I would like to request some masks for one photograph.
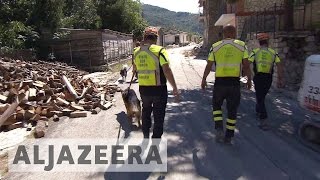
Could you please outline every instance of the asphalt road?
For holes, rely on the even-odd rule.
[[[267,107],[269,111],[272,130],[265,132],[258,129],[254,111],[255,100],[253,91],[242,90],[241,104],[239,108],[236,134],[232,146],[221,144],[215,142],[214,127],[211,106],[212,82],[207,91],[200,90],[201,77],[206,64],[206,60],[187,58],[183,56],[182,52],[190,47],[169,50],[171,66],[181,93],[181,103],[173,103],[173,96],[170,94],[165,121],[165,132],[164,137],[168,139],[168,172],[164,173],[58,173],[9,173],[8,179],[47,179],[117,179],[121,180],[160,179],[185,180],[198,179],[231,180],[235,179],[244,180],[285,180],[289,179],[296,180],[313,180],[320,179],[320,157],[318,153],[302,145],[298,139],[297,130],[301,122],[312,115],[300,108],[295,99],[288,98],[282,94],[274,92],[267,97]],[[125,108],[118,93],[116,107],[98,115],[84,119],[64,120],[51,130],[48,136],[56,138],[74,137],[93,138],[117,138],[119,125],[121,124],[120,138],[129,137],[142,137],[142,133],[136,130],[131,132],[126,123]],[[214,82],[214,74],[210,73],[208,81]],[[133,89],[138,90],[137,84],[133,84]],[[129,84],[124,84],[120,87],[125,88]]]

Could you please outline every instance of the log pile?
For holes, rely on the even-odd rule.
[[[39,61],[37,62],[28,62],[17,60],[6,59],[2,58],[0,61],[0,125],[1,129],[9,130],[21,127],[25,127],[29,130],[35,127],[35,137],[44,137],[44,126],[49,120],[58,121],[60,117],[65,116],[73,118],[87,117],[87,113],[97,114],[102,110],[108,110],[112,105],[113,98],[115,93],[120,90],[117,86],[112,84],[104,85],[99,85],[90,80],[82,77],[88,73],[62,63],[52,63]]]

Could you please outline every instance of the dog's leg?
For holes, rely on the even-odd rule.
[[[136,118],[138,123],[138,127],[141,129],[142,128],[141,121],[141,113],[139,112],[140,113],[136,113]]]
[[[132,114],[128,114],[127,116],[129,125],[131,129],[133,120]]]

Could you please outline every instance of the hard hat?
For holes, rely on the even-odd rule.
[[[268,40],[269,39],[269,35],[266,33],[260,33],[258,34],[257,35],[257,39],[260,41],[264,40]]]
[[[155,27],[150,26],[150,27],[145,28],[144,35],[154,35],[158,36],[159,34],[158,33],[158,29]]]

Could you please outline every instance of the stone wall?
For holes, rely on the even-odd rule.
[[[237,16],[236,19],[237,34],[237,38],[240,39],[241,37],[244,26],[246,19],[246,17]]]
[[[293,32],[291,33],[282,33],[270,34],[270,47],[274,48],[278,53],[282,61],[284,69],[284,79],[287,89],[293,91],[297,91],[299,88],[303,77],[305,61],[307,57],[313,54],[320,54],[320,38],[319,33],[305,32]],[[254,48],[259,47],[259,45],[253,34],[250,39],[248,35],[247,41],[247,45],[250,51]],[[273,86],[276,87],[277,81],[277,68],[275,67]]]
[[[283,1],[285,0],[245,0],[244,9],[246,11],[260,11],[266,8],[267,9],[274,7],[275,3],[279,5],[285,2]]]

